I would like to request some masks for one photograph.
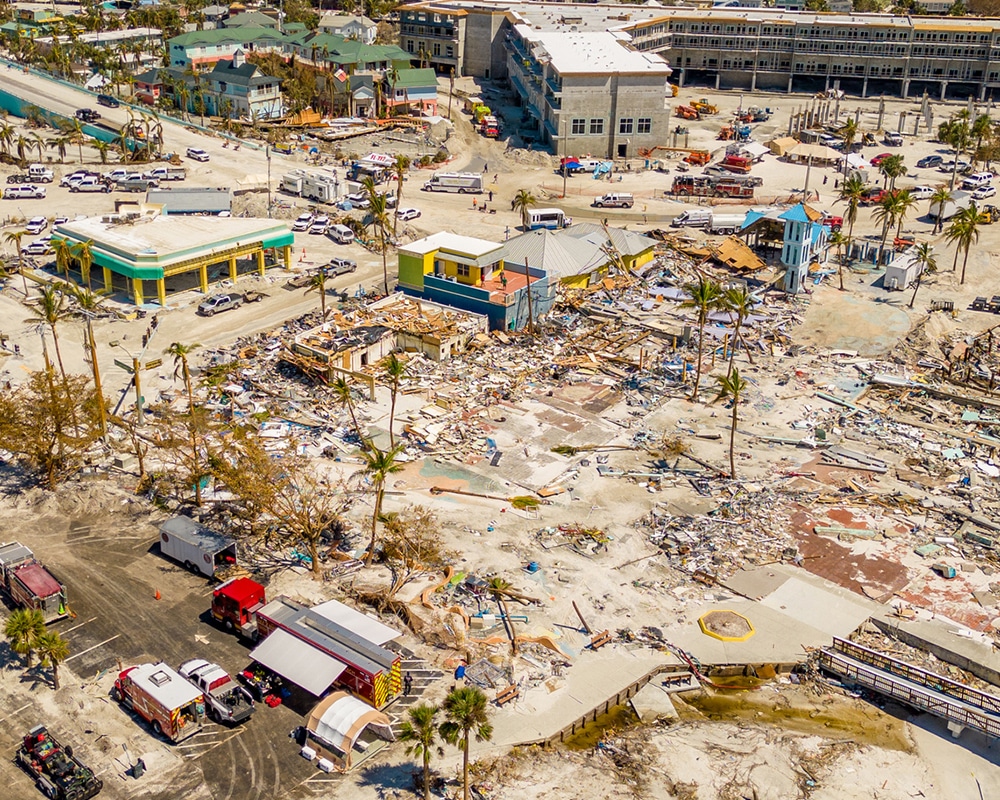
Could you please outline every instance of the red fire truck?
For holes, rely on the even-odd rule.
[[[41,611],[47,623],[63,618],[70,615],[65,586],[52,575],[34,556],[33,551],[18,542],[0,544],[0,586],[17,606]]]
[[[157,735],[161,735],[175,743],[193,736],[201,730],[205,722],[206,707],[202,692],[165,663],[161,662],[154,664],[144,664],[128,668],[120,673],[112,690],[112,697],[127,708],[133,710],[149,724]]]
[[[699,196],[745,198],[754,198],[754,187],[746,182],[707,175],[701,175],[693,176],[683,175],[675,177],[671,189],[671,193],[681,196]]]

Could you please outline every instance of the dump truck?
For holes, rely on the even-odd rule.
[[[111,696],[123,706],[135,712],[150,725],[156,735],[165,737],[170,742],[177,743],[198,733],[204,726],[206,707],[202,692],[163,662],[142,664],[124,669],[115,681]]]
[[[692,151],[682,160],[685,162],[694,166],[705,165],[709,163],[711,159],[711,154],[707,151],[699,151]]]
[[[33,552],[26,546],[18,542],[0,544],[0,587],[17,607],[39,610],[47,623],[66,617],[71,614],[67,600],[66,587],[45,567],[35,558]]]
[[[956,191],[952,193],[951,199],[942,204],[937,202],[932,202],[929,207],[929,216],[935,220],[947,220],[954,216],[960,211],[968,207],[974,202],[971,193],[963,191]]]
[[[17,764],[34,779],[40,791],[51,800],[86,800],[100,794],[104,783],[75,756],[71,746],[64,746],[41,724],[31,729],[24,738],[16,754]]]
[[[178,669],[179,673],[203,693],[208,717],[219,723],[237,724],[249,719],[254,711],[254,701],[247,690],[234,681],[228,673],[216,664],[200,659],[192,659],[181,664]]]
[[[160,553],[183,564],[186,569],[193,572],[199,572],[207,577],[213,577],[218,569],[237,564],[237,544],[234,540],[197,523],[188,517],[178,516],[167,520],[160,525]]]

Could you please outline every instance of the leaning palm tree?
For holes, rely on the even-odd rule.
[[[880,253],[884,251],[885,245],[889,230],[896,225],[899,215],[900,205],[898,193],[894,192],[888,192],[884,196],[876,205],[873,215],[873,220],[882,226],[882,231],[880,243]]]
[[[69,656],[70,650],[68,642],[56,631],[46,631],[38,639],[36,648],[40,658],[41,666],[51,666],[52,672],[53,690],[59,690],[59,681],[58,668]]]
[[[326,297],[327,299],[326,284],[326,271],[321,268],[318,272],[310,276],[307,284],[306,293],[315,292],[319,294],[321,305],[321,312],[322,318],[325,322],[327,316]]]
[[[46,284],[40,289],[41,293],[37,303],[29,307],[32,316],[23,321],[27,324],[41,324],[48,325],[52,333],[58,364],[64,388],[69,398],[70,392],[59,343],[57,325],[73,315],[73,310],[67,307],[66,296],[53,284]],[[75,402],[70,407],[74,423],[77,424]]]
[[[915,260],[920,266],[914,285],[914,290],[909,303],[908,307],[912,309],[924,275],[929,275],[936,272],[937,266],[936,258],[934,254],[933,248],[928,242],[921,242],[914,248],[913,255]]]
[[[385,491],[385,485],[389,476],[399,472],[403,469],[402,464],[397,461],[403,449],[399,444],[386,450],[379,449],[372,441],[368,439],[366,448],[362,453],[364,464],[362,472],[370,478],[375,487],[375,501],[371,524],[372,528],[370,545],[365,557],[365,564],[370,565],[374,556],[377,539],[377,527],[381,514]]]
[[[737,368],[733,367],[726,376],[717,376],[717,395],[715,400],[732,399],[732,414],[730,432],[729,454],[730,462],[730,478],[736,480],[735,459],[735,435],[737,427],[739,407],[742,396],[748,385],[740,376]]]
[[[844,153],[844,174],[846,178],[849,167],[849,162],[847,156],[851,154],[853,144],[857,139],[860,129],[858,122],[852,118],[848,118],[839,130],[844,143],[843,149]]]
[[[93,253],[93,248],[94,244],[93,240],[88,239],[72,246],[72,253],[74,258],[80,265],[82,281],[87,284],[89,289],[91,286],[91,269],[94,260]]]
[[[25,666],[31,669],[34,652],[38,649],[38,642],[45,632],[45,621],[41,610],[18,608],[11,612],[4,625],[4,636],[9,640],[11,648],[14,652],[25,657]]]
[[[507,633],[511,646],[511,652],[512,656],[516,656],[518,652],[517,643],[513,620],[510,617],[506,603],[506,599],[512,587],[508,581],[498,576],[493,578],[489,581],[488,590],[497,602],[501,615],[504,628]]]
[[[25,297],[27,297],[28,293],[24,268],[24,255],[22,251],[22,241],[24,236],[27,235],[27,231],[22,229],[8,232],[3,237],[4,244],[13,244],[16,251],[18,262],[18,270],[22,277],[24,289]]]
[[[720,301],[721,306],[733,316],[735,316],[735,321],[730,358],[730,370],[734,362],[737,340],[743,341],[742,332],[743,324],[750,315],[755,304],[752,295],[743,287],[733,287],[724,292]],[[749,363],[754,364],[749,348],[746,348]]]
[[[375,193],[369,200],[368,215],[376,235],[376,240],[382,257],[384,286],[385,293],[389,295],[387,263],[387,255],[389,244],[389,214],[386,196],[380,193]]]
[[[979,227],[982,219],[980,210],[973,201],[969,207],[961,210],[956,215],[947,234],[949,241],[953,241],[957,244],[956,260],[959,251],[963,253],[963,263],[960,284],[964,285],[969,252],[972,246],[978,242],[980,232]]]
[[[344,377],[340,376],[334,382],[331,387],[335,398],[341,406],[347,409],[352,421],[358,439],[363,438],[356,416],[353,401],[352,389]]]
[[[710,312],[719,305],[721,297],[721,289],[719,285],[701,275],[696,283],[687,284],[683,289],[690,297],[681,304],[681,308],[694,308],[697,312],[699,329],[698,360],[696,371],[696,379],[691,400],[696,401],[698,396],[702,371],[702,364],[704,337],[704,329]]]
[[[448,720],[441,725],[440,731],[443,739],[463,751],[463,782],[464,800],[469,800],[469,756],[471,736],[474,734],[477,741],[489,741],[493,734],[493,728],[489,721],[487,711],[488,701],[486,696],[478,687],[464,686],[453,690],[445,697],[442,707]]]
[[[896,238],[900,237],[902,233],[902,227],[905,221],[907,215],[917,204],[916,200],[908,189],[896,191],[897,199],[897,225]]]
[[[174,358],[174,379],[181,375],[184,381],[189,403],[187,411],[192,452],[192,471],[194,480],[195,496],[196,505],[200,507],[202,503],[201,490],[201,478],[199,464],[199,453],[195,421],[195,408],[188,356],[198,348],[200,344],[185,345],[179,342],[173,342],[164,352]]]
[[[406,376],[406,363],[398,358],[395,353],[391,353],[382,363],[382,377],[390,383],[391,398],[389,424],[390,446],[395,446],[393,429],[395,408],[401,379]]]
[[[513,203],[513,209],[520,214],[522,225],[522,229],[526,232],[529,226],[529,209],[537,205],[537,199],[525,189],[520,189],[515,196]]]
[[[62,238],[52,238],[51,245],[55,256],[57,271],[62,272],[65,278],[69,280],[70,265],[73,257],[71,246],[67,240]]]
[[[435,752],[443,756],[443,751],[438,744],[439,731],[436,717],[441,709],[425,703],[407,709],[407,717],[400,729],[398,739],[406,744],[405,754],[417,756],[422,759],[423,771],[424,800],[430,800],[430,766],[431,756]]]
[[[396,192],[396,210],[402,208],[403,190],[403,183],[410,164],[410,159],[406,156],[401,154],[397,154],[394,163],[391,168],[397,185]],[[395,240],[397,230],[398,220],[398,216],[394,213],[393,226],[393,237]]]
[[[930,208],[938,207],[938,214],[935,218],[935,222],[932,235],[936,235],[943,226],[944,220],[943,213],[946,205],[953,200],[953,191],[946,186],[942,186],[935,190],[930,199]]]

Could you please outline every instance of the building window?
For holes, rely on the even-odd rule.
[[[634,121],[632,118],[623,118],[619,120],[619,134],[625,135],[633,133]]]
[[[652,122],[651,118],[639,118],[637,124],[637,134],[647,134],[651,133]]]
[[[441,56],[441,47],[440,43],[436,42],[433,45],[433,56]]]
[[[469,265],[463,264],[459,263],[461,264],[457,264],[457,275],[461,277],[469,277],[471,273],[471,269]]]
[[[407,40],[406,46],[409,53],[415,53],[415,46],[413,40]]]
[[[605,120],[601,118],[592,118],[590,121],[590,134],[595,135],[599,135],[604,133],[604,124]]]
[[[571,131],[572,135],[582,135],[586,134],[586,119],[582,118],[573,118],[571,124]]]

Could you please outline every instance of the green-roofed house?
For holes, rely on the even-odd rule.
[[[288,41],[288,36],[272,28],[262,27],[242,27],[188,32],[172,38],[168,41],[170,66],[181,70],[189,68],[199,71],[210,69],[221,60],[231,60],[238,49],[245,53],[264,52],[284,52]]]
[[[437,79],[435,71],[429,67],[421,69],[398,69],[395,84],[391,80],[391,73],[357,75],[351,81],[351,88],[357,107],[361,108],[374,97],[374,85],[376,81],[381,82],[383,102],[391,115],[408,114],[415,111],[422,116],[436,116],[438,110]]]
[[[342,69],[348,74],[381,73],[393,66],[399,69],[410,68],[411,55],[396,45],[369,45],[337,35],[318,32],[309,33],[288,36],[285,45],[285,53],[307,63],[315,64],[331,70]]]
[[[247,11],[230,17],[224,20],[223,24],[224,28],[259,27],[271,28],[277,30],[279,26],[277,18],[258,11]]]

